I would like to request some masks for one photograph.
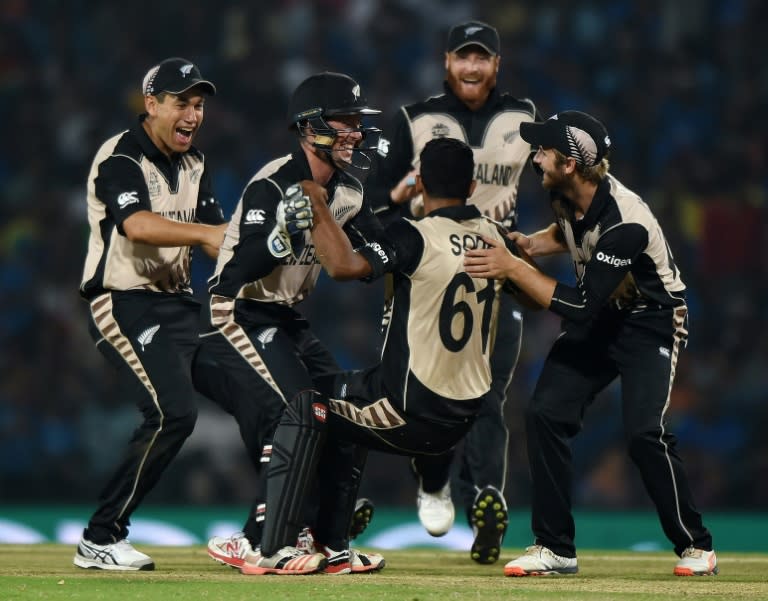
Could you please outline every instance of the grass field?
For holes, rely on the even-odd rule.
[[[558,600],[694,600],[768,600],[768,556],[763,554],[726,554],[719,557],[720,575],[713,577],[677,578],[671,575],[675,559],[671,553],[643,553],[586,551],[579,553],[579,575],[518,578],[503,577],[502,565],[519,550],[506,550],[500,562],[492,566],[480,566],[470,561],[465,553],[428,550],[386,551],[387,567],[377,575],[247,576],[209,560],[203,547],[140,547],[154,558],[158,569],[153,572],[110,573],[94,570],[81,570],[72,565],[73,546],[47,545],[0,545],[0,601],[12,601],[37,599],[170,601],[174,600],[279,601],[383,601]]]

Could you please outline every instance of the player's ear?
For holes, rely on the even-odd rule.
[[[419,193],[423,193],[424,191],[423,183],[420,174],[416,174],[415,177],[414,191],[418,194]]]
[[[471,197],[475,190],[477,185],[477,180],[473,179],[472,179],[470,183],[469,190],[467,198]]]
[[[446,52],[445,55],[445,59],[444,63],[445,69],[447,72],[449,68],[450,57],[450,53]]]
[[[152,95],[144,96],[144,102],[145,110],[150,116],[155,116],[157,112],[157,107],[158,101],[156,97]]]

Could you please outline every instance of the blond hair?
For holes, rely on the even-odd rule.
[[[607,175],[608,171],[609,173],[610,164],[607,158],[602,158],[600,162],[593,166],[587,167],[576,163],[576,171],[583,180],[597,184]],[[564,164],[567,158],[569,158],[558,150],[553,148],[556,159],[556,163],[558,166]]]

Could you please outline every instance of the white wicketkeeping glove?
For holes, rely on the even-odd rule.
[[[268,237],[268,244],[271,254],[277,258],[282,258],[292,253],[296,258],[301,252],[305,243],[305,231],[311,229],[313,222],[313,215],[310,198],[304,194],[301,185],[297,183],[292,185],[285,191],[283,199],[279,202],[276,211],[277,224]]]

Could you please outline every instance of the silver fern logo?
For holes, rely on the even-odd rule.
[[[262,344],[262,348],[265,348],[267,344],[269,344],[273,339],[277,331],[277,327],[272,327],[265,330],[258,335],[257,338]]]
[[[145,349],[145,346],[149,345],[152,341],[155,335],[160,328],[159,324],[150,327],[143,331],[137,338],[137,340],[141,346],[142,353]]]

